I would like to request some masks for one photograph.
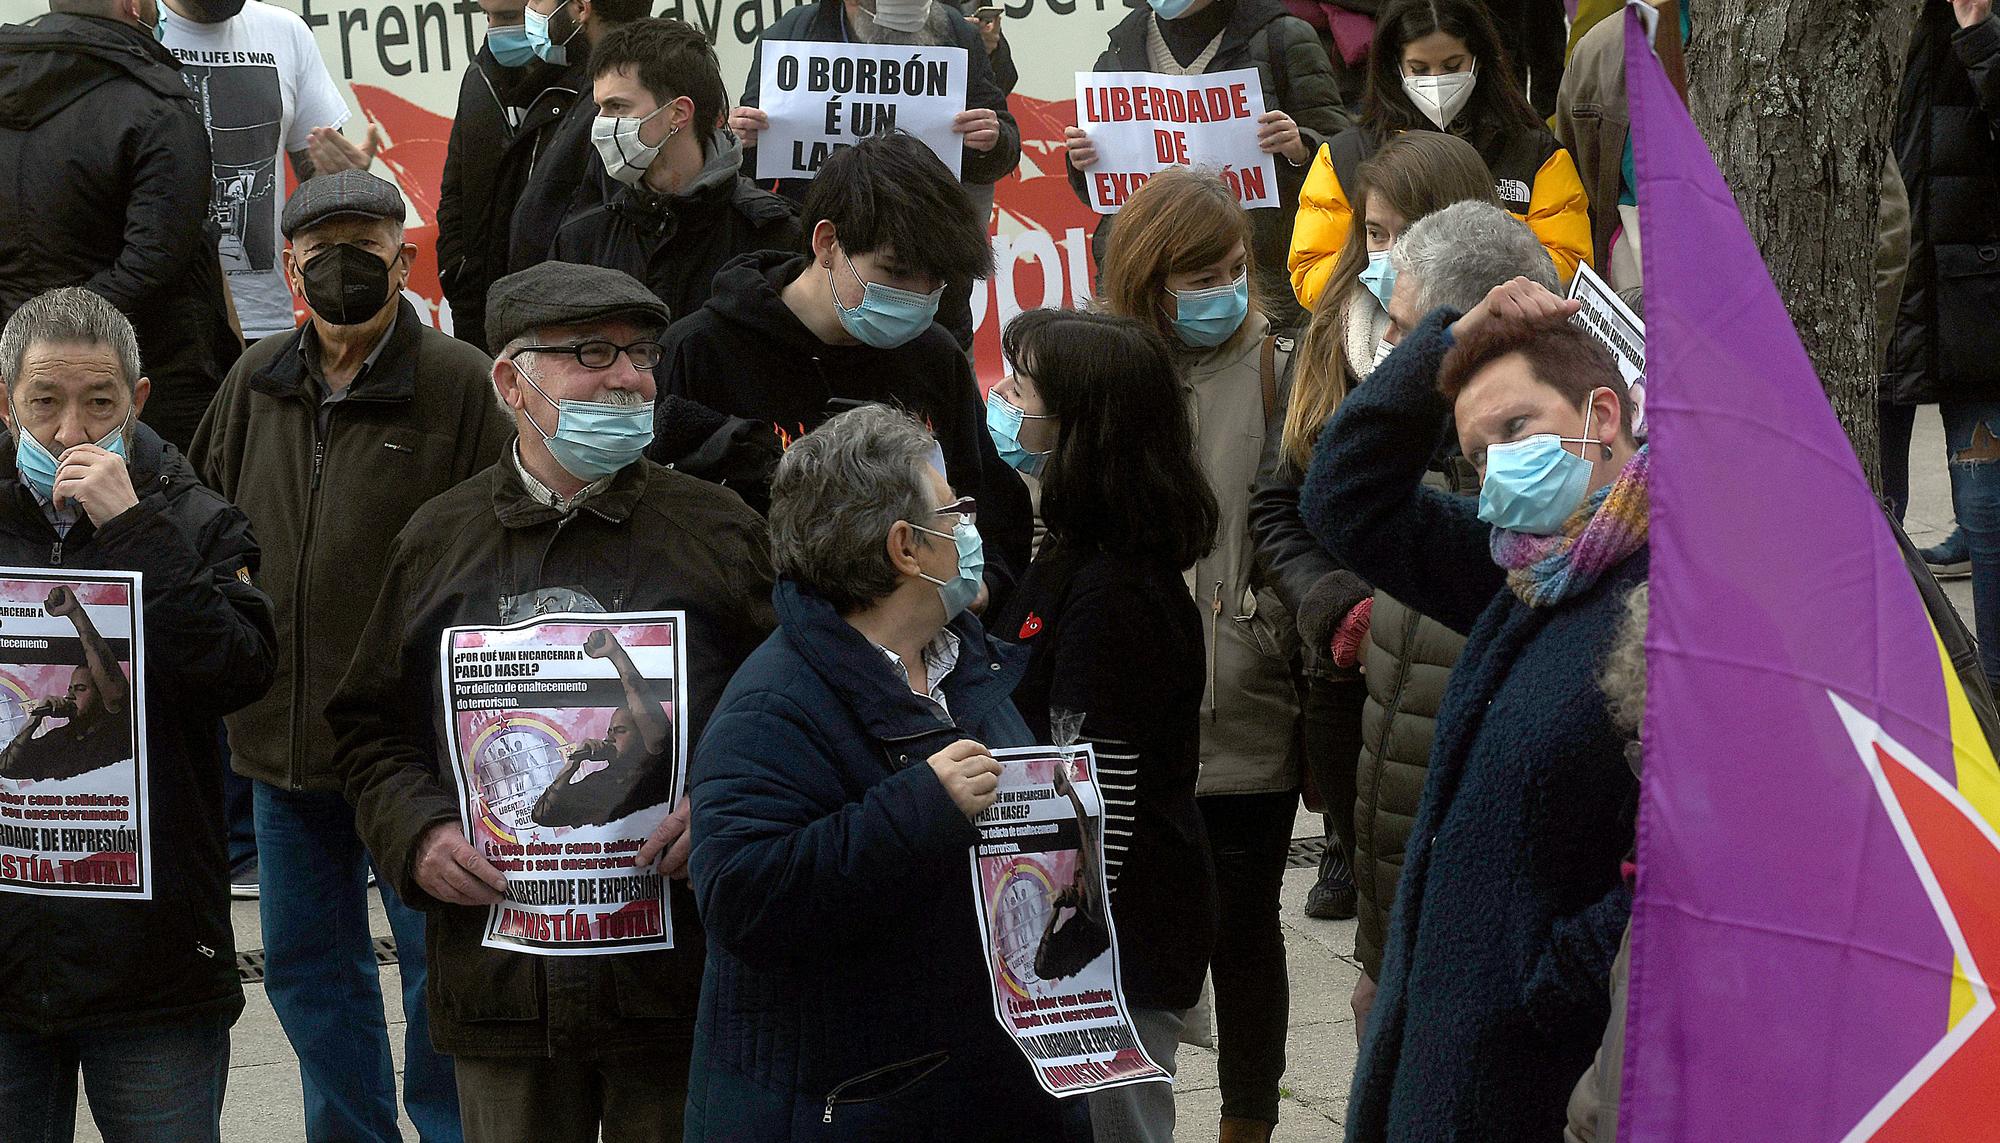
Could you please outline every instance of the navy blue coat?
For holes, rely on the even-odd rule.
[[[998,1025],[981,948],[968,853],[977,836],[926,762],[930,755],[968,736],[994,749],[1032,741],[1009,697],[1026,666],[1026,650],[991,642],[970,615],[955,620],[961,659],[943,682],[950,718],[913,693],[886,657],[821,599],[782,579],[772,596],[780,625],[732,679],[693,756],[691,876],[709,939],[684,1128],[689,1143],[779,1140],[992,1141],[1060,1140],[1064,1108],[1037,1087],[1024,1056]]]
[[[1620,867],[1632,844],[1638,788],[1597,682],[1631,589],[1647,576],[1644,548],[1579,595],[1551,608],[1530,608],[1506,589],[1474,502],[1421,486],[1422,474],[1450,410],[1435,385],[1455,311],[1430,316],[1346,401],[1321,436],[1300,498],[1305,520],[1322,542],[1358,574],[1411,607],[1469,635],[1440,709],[1425,791],[1413,828],[1388,928],[1382,974],[1349,1098],[1348,1139],[1362,1143],[1384,1140],[1544,1141],[1561,1137],[1568,1094],[1593,1057],[1609,1012],[1607,977],[1631,908]]]

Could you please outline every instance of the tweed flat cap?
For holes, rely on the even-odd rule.
[[[662,331],[670,321],[669,308],[644,285],[624,272],[601,267],[550,261],[499,278],[489,289],[486,314],[488,350],[496,357],[509,342],[531,330],[553,325],[573,325],[616,316],[628,317]]]
[[[289,241],[298,231],[334,217],[353,216],[404,221],[406,214],[405,200],[395,184],[362,170],[350,169],[309,179],[301,184],[284,206],[280,219],[282,235]]]

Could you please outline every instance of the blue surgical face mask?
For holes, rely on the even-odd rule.
[[[1388,250],[1369,252],[1369,263],[1358,275],[1360,281],[1378,301],[1384,312],[1388,311],[1397,277],[1397,273]]]
[[[1235,334],[1247,315],[1249,298],[1247,272],[1230,284],[1201,290],[1172,291],[1177,304],[1173,324],[1178,337],[1190,347],[1209,348],[1222,344]]]
[[[912,527],[929,535],[954,541],[958,564],[957,574],[950,580],[941,580],[919,571],[920,577],[936,585],[946,614],[945,622],[949,623],[966,610],[977,596],[983,583],[984,566],[982,537],[971,521],[961,517],[949,534],[912,523]]]
[[[1157,16],[1163,20],[1174,20],[1185,14],[1194,5],[1194,0],[1147,0]]]
[[[1045,415],[1029,414],[1015,406],[996,389],[988,392],[986,422],[1000,458],[1011,467],[1027,475],[1040,475],[1052,451],[1030,452],[1019,442],[1019,432],[1025,419],[1047,420],[1052,418]]]
[[[653,438],[653,410],[650,402],[631,406],[573,400],[554,401],[516,362],[516,368],[532,388],[559,411],[556,433],[547,434],[529,417],[545,441],[550,454],[564,470],[581,480],[594,481],[610,476],[641,458]]]
[[[912,340],[932,324],[940,301],[943,287],[928,294],[894,288],[862,279],[843,249],[842,258],[853,277],[864,287],[862,301],[852,309],[842,306],[830,264],[828,270],[833,303],[843,328],[863,344],[882,349],[895,348]]]
[[[1586,406],[1584,438],[1564,438],[1554,434],[1539,434],[1517,441],[1487,448],[1486,471],[1479,498],[1479,518],[1496,527],[1532,535],[1553,535],[1586,499],[1593,463],[1563,447],[1569,443],[1602,448],[1602,443],[1589,436],[1593,406]]]
[[[16,467],[21,478],[45,500],[53,499],[53,487],[58,468],[58,460],[32,434],[23,428],[16,412],[14,416],[14,434],[16,441]],[[126,440],[130,425],[129,415],[127,421],[93,443],[100,448],[123,459],[127,456]]]
[[[490,27],[485,42],[499,65],[508,68],[518,68],[526,65],[536,54],[534,45],[525,24],[505,27]],[[546,32],[546,20],[543,28]]]
[[[552,40],[550,26],[552,17],[538,13],[531,6],[524,10],[524,29],[533,53],[550,64],[561,66],[568,64],[566,43],[576,35],[580,28],[573,28],[560,44]]]

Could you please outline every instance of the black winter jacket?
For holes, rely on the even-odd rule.
[[[1939,3],[1921,7],[1899,96],[1894,141],[1911,208],[1909,261],[1897,330],[1888,348],[1886,390],[1898,404],[2000,400],[2000,17],[1960,30],[1950,5]]]
[[[1624,756],[1625,737],[1611,723],[1598,679],[1632,588],[1648,574],[1645,547],[1560,606],[1530,607],[1508,590],[1473,500],[1422,485],[1427,460],[1450,411],[1435,384],[1454,310],[1428,316],[1344,403],[1319,440],[1301,497],[1305,520],[1333,552],[1382,590],[1469,637],[1438,712],[1437,734],[1388,929],[1379,985],[1353,1083],[1347,1123],[1350,1143],[1408,1139],[1521,1143],[1560,1136],[1570,1090],[1593,1058],[1609,1014],[1608,975],[1630,913],[1631,895],[1619,869],[1634,840],[1639,785]]]
[[[666,305],[674,318],[698,311],[711,295],[717,271],[741,255],[763,250],[792,252],[799,246],[799,226],[792,202],[760,187],[738,173],[742,151],[731,135],[719,131],[712,137],[708,164],[690,184],[677,194],[660,195],[641,187],[629,187],[610,178],[595,159],[571,212],[557,232],[550,255],[554,260],[620,269],[648,286]]]
[[[709,441],[695,441],[683,422],[722,415],[770,426],[781,440],[796,439],[848,405],[880,402],[905,409],[927,423],[938,438],[953,488],[978,500],[978,529],[985,539],[986,577],[996,607],[1027,565],[1033,524],[1028,495],[1018,475],[1000,460],[986,427],[984,405],[970,365],[949,334],[936,324],[907,344],[893,349],[825,344],[794,315],[779,294],[809,262],[804,255],[767,251],[742,257],[718,274],[707,306],[675,323],[665,334],[655,444],[649,455],[661,463],[674,464]],[[740,488],[753,503],[768,503],[767,487]]]
[[[173,56],[144,30],[106,19],[53,12],[24,25],[0,26],[0,322],[31,298],[55,287],[82,285],[110,300],[132,321],[153,391],[142,418],[184,449],[221,378],[241,348],[230,330],[209,210],[212,184],[209,142],[200,112]]]
[[[488,909],[441,903],[420,888],[413,875],[418,840],[435,824],[460,825],[437,679],[439,638],[448,626],[510,623],[533,617],[545,592],[585,594],[607,611],[684,610],[687,614],[688,735],[695,742],[730,677],[775,625],[769,601],[772,578],[763,523],[730,492],[640,460],[619,471],[609,486],[566,515],[529,498],[513,458],[507,457],[420,508],[395,539],[383,586],[348,673],[326,709],[357,827],[381,874],[409,904],[427,911],[431,1036],[442,1053],[479,1057],[579,1058],[690,1043],[704,953],[701,924],[685,884],[673,882],[671,902],[675,949],[616,955],[542,957],[480,946]]]
[[[542,145],[542,156],[528,177],[513,208],[507,241],[507,272],[515,272],[547,261],[559,226],[583,191],[584,180],[601,165],[590,139],[590,128],[598,110],[591,91],[590,69],[581,35],[570,43],[571,70],[578,75],[579,92]]]
[[[465,70],[447,150],[437,211],[439,279],[451,307],[454,335],[485,351],[485,301],[491,283],[508,272],[508,246],[514,209],[558,126],[581,92],[586,100],[589,81],[579,66],[557,67],[535,59],[520,68],[503,68],[483,44],[470,67]],[[521,109],[517,120],[510,119],[510,109]]]
[[[0,564],[142,572],[148,774],[154,889],[152,900],[131,902],[0,894],[0,1027],[41,1034],[104,1026],[128,1027],[219,1014],[233,1020],[242,1006],[229,908],[219,736],[221,716],[259,698],[270,684],[276,658],[270,601],[252,583],[259,555],[244,515],[200,483],[182,456],[142,424],[134,430],[129,471],[140,502],[99,529],[84,518],[60,542],[33,493],[16,475],[13,440],[0,437]]]
[[[1233,0],[1234,8],[1224,26],[1217,53],[1203,71],[1212,73],[1249,67],[1259,71],[1266,110],[1283,110],[1296,121],[1307,152],[1307,163],[1295,166],[1283,156],[1274,156],[1281,207],[1251,210],[1260,292],[1266,312],[1277,329],[1289,328],[1302,317],[1289,283],[1287,264],[1299,194],[1319,147],[1350,125],[1328,57],[1311,26],[1288,14],[1280,0]],[[1093,71],[1152,71],[1147,50],[1148,28],[1155,15],[1149,5],[1140,3],[1110,31],[1110,44],[1097,60]],[[1101,264],[1111,236],[1115,215],[1101,216],[1092,238],[1093,257]],[[1064,162],[1064,169],[1078,198],[1089,203],[1085,174]]]
[[[981,186],[996,183],[1016,168],[1020,157],[1020,134],[978,32],[946,4],[935,9],[948,18],[939,23],[951,33],[954,45],[968,51],[967,109],[989,109],[998,113],[1000,138],[988,152],[964,149],[960,181]],[[793,8],[767,29],[756,43],[740,106],[757,107],[760,99],[761,47],[764,41],[801,41],[842,43],[851,41],[842,0],[820,0]],[[796,201],[802,201],[811,180],[780,180],[772,189]],[[756,161],[754,148],[745,152],[744,167],[754,176]]]

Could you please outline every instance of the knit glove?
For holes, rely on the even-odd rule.
[[[1335,665],[1344,669],[1356,667],[1360,662],[1362,652],[1368,637],[1372,615],[1373,596],[1364,599],[1351,610],[1336,629],[1331,640],[1331,656]]]
[[[1296,627],[1304,644],[1310,647],[1327,647],[1336,628],[1359,602],[1372,596],[1372,587],[1353,573],[1345,570],[1335,570],[1322,575],[1301,599],[1295,618]]]

